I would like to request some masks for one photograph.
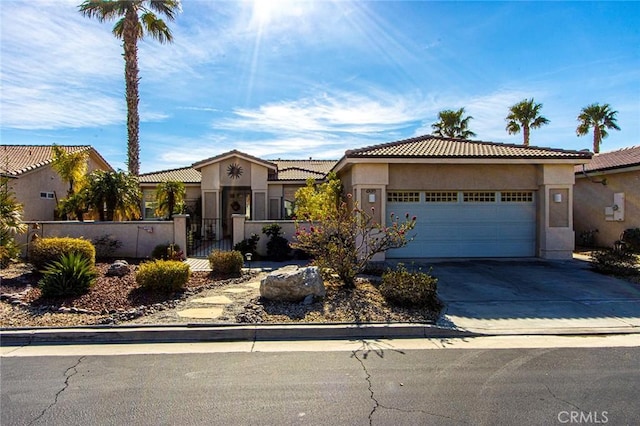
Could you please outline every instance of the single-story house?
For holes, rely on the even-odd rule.
[[[591,243],[597,246],[610,247],[618,240],[625,229],[640,227],[640,146],[633,146],[610,152],[595,154],[590,163],[575,166],[575,172],[576,182],[574,190],[574,219],[577,241],[577,245],[587,245]],[[593,236],[593,241],[589,241],[589,236]]]
[[[0,145],[0,169],[3,175],[11,177],[10,187],[15,194],[16,198],[23,206],[23,221],[50,221],[56,219],[56,207],[59,200],[66,197],[68,187],[68,183],[62,181],[58,174],[52,169],[53,156],[52,145]],[[72,153],[86,151],[88,155],[88,172],[98,169],[111,171],[113,169],[105,159],[91,146],[59,146],[68,152]]]
[[[414,240],[404,248],[388,251],[386,258],[475,257],[521,257],[570,258],[574,247],[573,206],[574,166],[588,163],[592,154],[588,152],[444,138],[428,135],[419,137],[347,151],[340,160],[265,160],[235,150],[200,161],[187,168],[142,175],[140,181],[144,194],[150,194],[161,180],[182,180],[189,184],[191,200],[196,199],[198,184],[201,218],[217,220],[213,233],[227,237],[238,234],[238,230],[232,230],[232,215],[244,215],[250,221],[283,220],[289,217],[296,190],[304,185],[309,177],[321,182],[331,170],[336,172],[346,189],[363,208],[375,207],[375,220],[388,222],[391,212],[418,216]],[[188,175],[189,179],[179,178]]]

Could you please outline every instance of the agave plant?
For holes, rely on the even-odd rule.
[[[89,259],[76,252],[72,252],[63,256],[57,261],[51,262],[42,272],[44,276],[39,282],[39,286],[44,297],[77,296],[87,293],[94,284],[98,274]]]

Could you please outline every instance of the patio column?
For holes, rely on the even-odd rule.
[[[173,215],[174,235],[174,243],[177,244],[186,254],[187,246],[187,237],[186,233],[187,223],[188,214],[179,214]]]
[[[571,259],[575,244],[575,233],[573,229],[573,186],[575,182],[573,166],[564,164],[560,165],[546,164],[540,166],[538,200],[538,256],[547,259]]]

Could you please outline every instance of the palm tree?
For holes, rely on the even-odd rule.
[[[577,119],[580,123],[576,130],[577,136],[583,136],[589,133],[589,129],[593,126],[593,149],[594,153],[599,153],[601,141],[609,135],[606,129],[610,129],[621,130],[616,121],[616,117],[617,111],[612,111],[609,104],[600,105],[595,103],[583,108]]]
[[[186,193],[185,187],[182,182],[172,181],[167,181],[159,184],[156,188],[156,200],[157,204],[156,211],[156,215],[161,216],[166,216],[170,221],[172,218],[174,213],[180,212],[184,206],[184,200]]]
[[[476,135],[475,133],[468,129],[469,120],[474,118],[472,116],[468,116],[463,119],[462,117],[464,113],[464,107],[456,111],[450,110],[444,110],[438,113],[439,121],[431,125],[434,130],[433,134],[437,136],[463,139],[467,139]]]
[[[116,38],[123,40],[125,67],[125,75],[127,110],[128,149],[128,169],[131,174],[137,176],[139,172],[139,114],[138,110],[139,96],[138,85],[139,81],[138,72],[137,42],[147,34],[156,39],[161,43],[170,42],[174,39],[166,23],[153,12],[164,15],[171,21],[175,20],[175,16],[180,10],[180,0],[86,0],[79,6],[79,10],[84,16],[97,19],[101,22],[117,19],[112,31]]]
[[[20,253],[20,248],[15,239],[16,234],[24,233],[27,229],[27,225],[22,222],[22,207],[17,201],[9,186],[9,178],[0,174],[0,266],[4,267],[12,259],[16,258]]]
[[[110,171],[96,170],[89,175],[87,179],[87,184],[83,189],[82,194],[88,206],[95,208],[98,212],[101,221],[112,221],[115,219],[137,219],[141,216],[140,212],[141,192],[139,188],[138,178],[123,171],[114,172]]]
[[[68,152],[59,146],[53,145],[52,149],[53,153],[53,158],[52,167],[58,174],[63,181],[68,182],[69,186],[67,193],[66,201],[73,199],[77,189],[78,184],[81,185],[88,169],[88,151]],[[68,202],[61,202],[58,207],[60,212],[62,212],[65,216],[69,213],[74,213],[79,221],[83,221],[83,210],[76,200],[74,203]]]
[[[549,123],[548,119],[540,115],[540,111],[542,104],[536,104],[533,98],[529,99],[525,99],[518,103],[510,107],[510,112],[506,118],[508,122],[506,129],[509,134],[516,134],[522,129],[524,138],[523,142],[524,146],[529,146],[530,134],[530,128],[538,128]]]

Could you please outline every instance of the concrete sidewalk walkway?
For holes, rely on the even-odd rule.
[[[292,260],[284,262],[280,262],[264,261],[260,260],[260,261],[245,262],[245,270],[268,272],[289,265],[305,266],[310,262],[307,260]],[[212,271],[207,258],[187,258],[185,261],[190,267],[191,271]]]

